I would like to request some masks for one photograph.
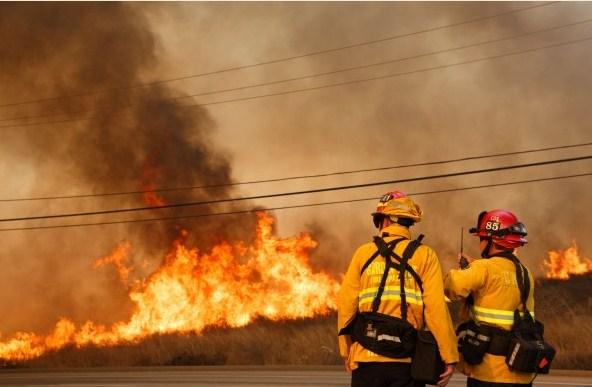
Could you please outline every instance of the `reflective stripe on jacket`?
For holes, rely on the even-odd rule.
[[[359,300],[358,305],[360,309],[363,308],[363,304],[372,303],[378,291],[378,287],[374,287],[365,289],[359,293]],[[392,300],[397,300],[400,304],[401,296],[400,285],[394,286],[385,286],[381,299],[381,301]],[[413,288],[405,287],[405,292],[407,303],[413,304],[421,306],[423,303],[421,292]]]
[[[502,326],[506,326],[509,330],[513,324],[514,318],[514,310],[506,310],[486,308],[478,306],[472,306],[471,313],[475,321],[486,323],[491,325]],[[529,310],[530,314],[534,317],[534,313]],[[520,312],[520,316],[524,316],[524,312]]]
[[[515,267],[514,262],[502,257],[490,257],[492,258],[475,260],[469,267],[463,270],[457,269],[451,270],[446,276],[444,281],[446,294],[452,301],[464,298],[472,294],[475,303],[471,309],[471,317],[479,323],[497,326],[509,331],[513,324],[513,315],[520,303],[520,292],[517,285]],[[461,361],[457,369],[470,377],[487,382],[528,384],[535,374],[511,372],[505,363],[505,357],[486,354],[482,363],[473,366],[464,363],[461,355]],[[534,313],[534,281],[529,272],[531,286],[527,302],[527,307],[531,313]]]
[[[427,326],[436,338],[443,360],[447,363],[454,363],[458,361],[458,355],[455,332],[444,297],[442,273],[437,254],[429,247],[422,244],[408,262],[421,278],[424,291],[423,295],[411,274],[405,273],[405,291],[408,307],[408,321],[417,329],[423,326],[422,307],[425,303],[425,315]],[[377,250],[375,244],[371,242],[361,246],[356,250],[343,280],[338,299],[338,332],[347,325],[355,316],[358,311],[370,311],[385,265],[384,257],[378,255],[360,277],[362,267]],[[376,354],[351,341],[350,336],[339,336],[340,355],[348,359],[349,366],[355,369],[358,362],[410,362],[411,359],[393,359]],[[398,271],[391,268],[378,311],[392,316],[401,317],[401,304]],[[388,242],[401,237],[410,238],[409,229],[396,224],[382,229],[390,235],[384,239]],[[398,256],[402,255],[409,242],[407,239],[398,243],[394,251]]]

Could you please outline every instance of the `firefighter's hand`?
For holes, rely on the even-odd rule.
[[[345,359],[345,368],[347,372],[351,375],[352,374],[352,370],[349,363],[348,359]]]
[[[459,253],[457,257],[457,260],[460,268],[463,269],[467,267],[472,263],[475,259],[469,256],[464,253]]]
[[[455,368],[455,364],[449,364],[447,365],[444,373],[440,375],[440,379],[437,384],[438,387],[445,387],[449,382],[454,372]]]

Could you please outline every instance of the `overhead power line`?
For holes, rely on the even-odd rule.
[[[33,126],[37,126],[57,124],[88,121],[92,118],[88,117],[76,117],[78,118],[73,118],[61,120],[46,121],[30,123],[20,124],[0,125],[0,129],[5,128],[29,127]]]
[[[44,200],[73,199],[95,197],[134,195],[149,193],[155,193],[184,191],[208,188],[215,188],[244,185],[277,182],[313,178],[326,177],[369,172],[374,172],[404,168],[435,165],[489,158],[533,153],[554,150],[567,149],[587,146],[592,145],[592,142],[583,142],[583,143],[550,147],[537,148],[519,151],[499,153],[442,160],[381,167],[332,172],[320,174],[313,174],[278,178],[254,180],[222,184],[215,184],[181,187],[163,188],[151,190],[141,190],[117,192],[89,194],[67,195],[38,197],[22,198],[10,198],[0,199],[1,202],[37,201]]]
[[[111,88],[102,90],[90,91],[66,95],[56,96],[16,102],[0,104],[0,107],[16,106],[62,99],[82,97],[113,91],[145,87],[182,80],[197,78],[256,67],[284,62],[292,60],[355,48],[403,38],[444,29],[451,28],[474,23],[518,13],[555,4],[557,1],[551,2],[544,2],[530,6],[499,13],[492,15],[483,16],[467,20],[407,33],[399,34],[388,37],[372,40],[321,50],[314,51],[302,54],[249,64],[237,66],[201,73],[133,85]]]
[[[15,231],[37,230],[71,228],[94,226],[138,223],[157,222],[186,219],[200,218],[229,215],[235,215],[251,213],[263,211],[274,211],[301,208],[350,203],[374,200],[377,201],[376,197],[366,198],[323,202],[275,207],[263,207],[232,211],[173,216],[156,218],[133,219],[125,220],[102,222],[71,224],[54,225],[50,226],[40,226],[9,228],[0,228],[0,232]],[[559,180],[579,177],[592,176],[592,173],[577,174],[508,182],[447,189],[417,192],[410,192],[409,195],[417,196],[435,194],[446,193],[479,189],[514,185],[521,184]]]
[[[88,110],[80,110],[73,112],[62,112],[46,113],[35,115],[27,115],[12,117],[0,118],[0,122],[12,121],[29,119],[40,118],[52,117],[61,116],[68,116],[79,115],[88,113]]]
[[[525,37],[584,24],[592,22],[592,18],[586,19],[562,25],[544,28],[537,30],[501,38],[492,39],[445,49],[437,50],[425,53],[362,65],[352,66],[340,69],[325,72],[309,74],[301,76],[278,80],[253,84],[230,88],[221,89],[169,98],[163,100],[176,100],[231,92],[266,86],[278,85],[279,84],[331,75],[349,71],[358,70],[406,61],[466,49]],[[15,123],[0,125],[0,128],[5,128],[22,127],[64,123],[89,120],[89,117],[82,117],[78,117],[61,120],[57,120],[26,123]],[[71,115],[73,113],[53,113],[28,116],[24,116],[0,119],[0,122],[57,116]],[[89,113],[89,111],[78,111],[73,114],[84,114]],[[218,104],[219,102],[207,103],[201,105]],[[197,104],[190,104],[184,106],[194,106]],[[330,87],[324,84],[321,88]],[[421,69],[416,71],[426,71],[425,69]],[[264,96],[258,96],[255,98],[260,98]],[[234,102],[234,100],[223,102]],[[354,83],[360,82],[357,79]],[[392,74],[386,77],[392,77]],[[253,99],[248,96],[247,99]]]
[[[478,174],[523,168],[570,162],[592,159],[592,156],[582,156],[572,158],[560,159],[498,167],[442,174],[400,179],[351,185],[329,187],[316,189],[257,195],[251,196],[208,200],[192,202],[168,204],[156,206],[116,209],[86,212],[60,214],[22,217],[14,218],[0,218],[0,222],[19,221],[46,219],[96,215],[154,210],[216,204],[220,203],[261,199],[327,192],[370,187],[398,183],[429,180],[467,175],[474,174]]]
[[[175,99],[181,99],[204,96],[243,90],[258,87],[268,86],[301,80],[309,79],[351,71],[392,64],[419,58],[462,50],[505,41],[512,40],[538,34],[590,23],[592,18],[562,25],[544,28],[537,30],[510,36],[482,41],[450,48],[432,51],[420,54],[362,65],[352,66],[340,69],[285,79],[254,84],[231,88],[221,89],[175,97]]]
[[[511,40],[542,33],[572,27],[583,24],[589,23],[592,19],[583,20],[557,26],[548,27],[532,31],[505,37],[486,40],[478,42],[445,49],[437,50],[425,53],[398,58],[367,64],[347,67],[339,69],[318,73],[309,74],[301,76],[260,83],[202,92],[169,98],[165,100],[176,100],[204,96],[243,90],[259,87],[275,85],[279,84],[337,74],[345,72],[381,66],[445,53]],[[8,118],[0,118],[0,122],[28,119],[60,116],[77,115],[88,113],[88,111],[82,111],[72,112],[74,113],[47,113],[35,115],[26,115]]]
[[[520,50],[474,59],[442,65],[400,72],[367,78],[343,81],[322,85],[289,90],[252,96],[234,98],[204,103],[196,103],[184,105],[185,107],[200,106],[208,106],[252,100],[269,97],[274,97],[310,91],[356,84],[392,78],[450,68],[458,66],[476,63],[513,56],[525,54],[552,48],[557,48],[574,44],[583,43],[592,40],[592,36],[573,40],[526,49]],[[36,122],[23,124],[18,124],[0,125],[0,128],[8,128],[25,127],[65,123],[87,121],[92,117],[78,117],[70,119],[49,121]]]
[[[476,63],[534,52],[551,48],[556,48],[586,42],[592,40],[592,37],[571,40],[559,43],[546,45],[528,49],[521,50],[474,59],[448,64],[401,72],[367,78],[339,82],[323,85],[290,90],[253,96],[236,98],[204,103],[189,104],[184,106],[209,106],[242,101],[253,100],[268,97],[273,97],[323,89],[362,83],[373,81],[386,79],[444,69],[451,68],[457,66]]]
[[[554,48],[591,41],[592,37],[587,37],[579,39],[517,51],[464,61],[443,65],[379,76],[346,81],[323,85],[290,90],[253,96],[230,99],[206,103],[199,103],[183,105],[187,107],[194,106],[206,106],[237,102],[258,99],[268,97],[274,97],[309,91],[356,84],[385,79],[393,78],[437,70],[445,69],[457,66],[481,62],[528,53],[550,48]],[[19,124],[1,125],[0,128],[8,128],[36,126],[85,121],[92,119],[88,118],[76,118],[63,120],[39,122],[23,124]]]

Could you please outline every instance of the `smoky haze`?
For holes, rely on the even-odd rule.
[[[426,68],[592,35],[588,25],[341,74],[201,98],[174,100],[179,96],[289,78],[420,54],[592,18],[590,3],[560,3],[494,19],[349,50],[177,82],[138,88],[124,88],[152,80],[201,73],[412,32],[525,7],[536,3],[443,2],[329,3],[301,2],[222,2],[218,3],[106,4],[2,4],[0,15],[0,104],[58,95],[72,95],[99,90],[111,91],[33,104],[0,107],[1,118],[59,113],[64,115],[38,119],[65,120],[90,116],[90,120],[51,125],[3,129],[0,197],[28,197],[217,184],[439,160],[590,141],[591,48],[589,43],[342,87],[208,106],[211,102]],[[60,316],[108,323],[124,319],[129,311],[127,292],[111,268],[91,269],[92,260],[108,254],[119,241],[131,240],[133,258],[154,268],[181,226],[192,230],[193,243],[205,249],[214,239],[250,239],[252,216],[174,222],[2,234],[0,292],[19,296],[0,298],[3,312],[1,332],[50,329]],[[438,251],[445,269],[452,267],[459,248],[461,226],[473,227],[477,214],[483,209],[506,208],[515,212],[528,227],[531,244],[522,252],[525,260],[539,276],[547,249],[567,248],[574,238],[584,253],[591,256],[590,178],[568,180],[416,197],[426,215],[413,231],[427,234],[426,241]],[[369,215],[376,203],[372,201],[276,212],[279,232],[286,236],[309,230],[320,243],[311,263],[340,277],[357,245],[368,240],[374,232]],[[589,148],[491,160],[271,184],[159,194],[167,202],[286,191],[402,178],[588,154]],[[256,202],[264,207],[379,196],[395,188],[411,193],[591,171],[589,161],[557,166],[459,178]],[[3,203],[0,208],[4,217],[135,206],[145,203],[141,195],[87,200]],[[475,240],[465,234],[465,251],[477,256]],[[198,212],[217,211],[218,207],[194,209]]]
[[[586,66],[592,59],[589,41],[571,45],[358,84],[207,106],[219,125],[218,142],[235,157],[234,172],[242,180],[302,175],[440,160],[586,142],[590,141],[589,102],[592,78]],[[533,6],[540,3],[486,2],[287,3],[235,3],[185,4],[160,10],[149,17],[165,45],[162,67],[173,73],[197,73],[297,55],[423,30]],[[542,276],[547,250],[567,248],[575,238],[583,254],[591,256],[590,177],[571,179],[415,197],[425,211],[424,220],[415,227],[437,251],[445,269],[453,267],[460,247],[460,231],[475,225],[477,214],[485,209],[504,208],[515,212],[528,227],[530,243],[521,253],[535,274]],[[591,19],[591,3],[548,3],[543,7],[394,40],[186,81],[180,85],[188,94],[305,76],[509,37]],[[411,71],[508,53],[592,36],[591,22],[522,37],[370,68],[194,99],[207,103]],[[313,264],[330,268],[334,274],[343,273],[357,245],[370,240],[374,231],[370,217],[377,200],[277,212],[280,232],[290,235],[308,228],[321,241]],[[364,189],[265,202],[273,206],[380,196],[396,188],[411,193],[590,172],[590,160],[576,163]],[[242,188],[247,193],[370,182],[586,155],[591,151],[590,147],[418,168],[412,168]],[[465,252],[478,256],[476,239],[465,233]],[[243,145],[255,139],[265,151],[257,152]],[[163,24],[163,14],[175,22]]]
[[[61,124],[4,129],[2,148],[3,157],[4,197],[47,196],[146,190],[163,188],[228,184],[232,182],[230,156],[218,150],[210,138],[216,126],[207,111],[199,107],[188,109],[176,102],[165,85],[129,88],[142,82],[142,74],[153,70],[157,61],[155,38],[143,14],[125,4],[76,3],[72,4],[2,4],[0,15],[0,68],[0,100],[10,102],[55,96],[74,96],[2,108],[2,118],[53,115],[48,117],[7,123],[25,123],[84,119]],[[19,295],[0,299],[2,310],[8,311],[0,329],[5,334],[17,329],[37,331],[50,328],[60,316],[71,317],[78,323],[87,319],[108,323],[123,319],[129,311],[127,292],[112,268],[92,268],[92,261],[109,253],[118,242],[132,241],[132,255],[139,267],[154,268],[182,227],[190,230],[190,243],[205,248],[217,240],[249,239],[254,224],[250,215],[234,219],[204,218],[198,221],[182,221],[102,228],[72,229],[66,232],[46,232],[5,235],[2,252],[1,293]],[[193,200],[203,200],[231,195],[234,191],[228,186],[189,191],[68,200],[2,203],[3,216],[76,212]],[[202,206],[183,211],[158,211],[147,216],[174,216],[183,213],[206,213],[226,207],[207,208]],[[94,217],[85,221],[97,222],[108,218]],[[129,219],[135,215],[124,214],[118,219]],[[142,273],[137,271],[132,274],[138,278]]]

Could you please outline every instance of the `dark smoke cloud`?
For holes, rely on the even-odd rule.
[[[54,114],[62,115],[21,122],[85,119],[62,124],[7,129],[2,147],[5,163],[19,165],[30,178],[21,196],[35,196],[126,191],[172,187],[223,185],[233,182],[230,157],[216,148],[210,138],[216,126],[207,111],[199,107],[185,108],[172,98],[174,94],[164,84],[136,88],[155,67],[157,44],[146,19],[138,9],[122,3],[5,3],[0,6],[0,104],[56,96],[73,96],[28,104],[0,108],[1,118]],[[204,249],[219,240],[249,239],[254,227],[253,217],[242,216],[100,228],[72,229],[64,233],[55,231],[4,234],[5,247],[0,254],[2,294],[20,294],[13,299],[4,296],[0,300],[0,309],[11,311],[0,328],[5,334],[20,329],[47,329],[61,316],[72,317],[77,323],[88,319],[109,323],[123,318],[130,312],[125,287],[120,283],[112,268],[90,269],[93,260],[109,253],[117,242],[131,240],[136,264],[147,260],[151,269],[158,263],[182,227],[190,230],[189,242]],[[142,195],[98,199],[20,203],[2,206],[5,214],[45,214],[140,206],[145,204]],[[196,201],[234,195],[234,190],[227,186],[156,194],[166,202]],[[206,207],[202,206],[178,211],[160,211],[144,215],[124,214],[117,219],[170,216],[234,208],[230,206]],[[19,196],[15,183],[22,176],[7,176],[2,197]],[[87,221],[110,220],[114,217],[95,217]]]

